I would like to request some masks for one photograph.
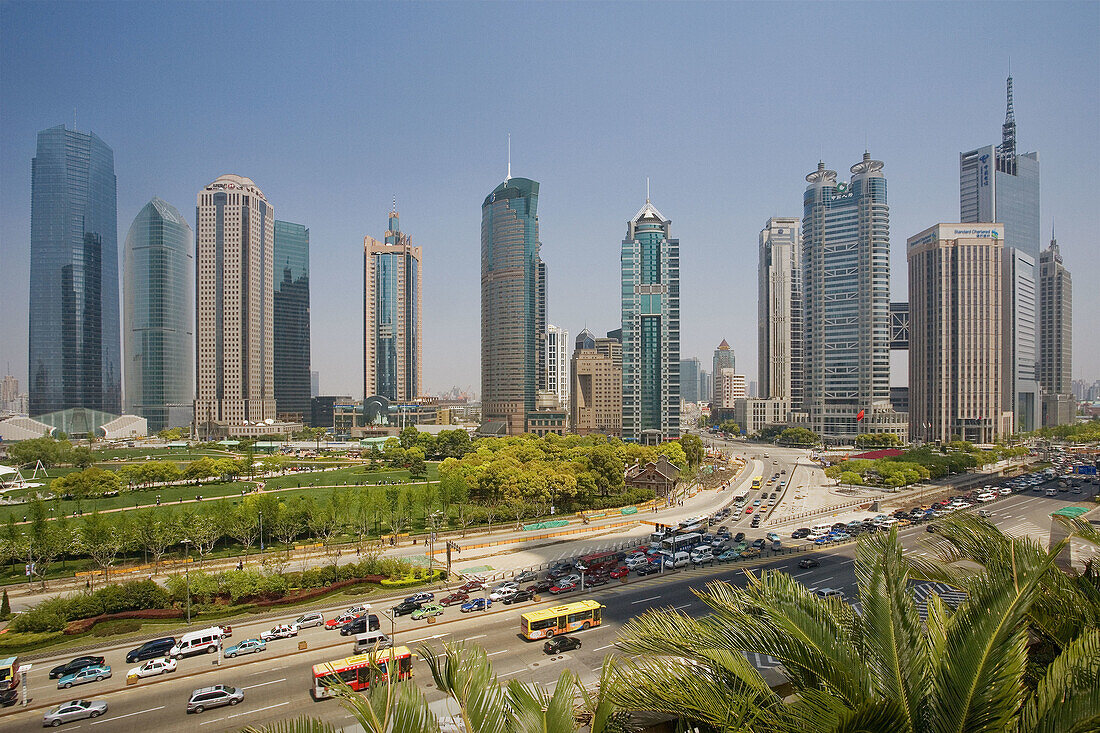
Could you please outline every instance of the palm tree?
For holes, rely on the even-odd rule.
[[[837,599],[819,599],[785,573],[767,571],[750,577],[745,589],[717,581],[696,594],[711,608],[711,614],[698,620],[672,610],[652,610],[626,623],[618,645],[637,658],[623,665],[610,697],[622,708],[664,712],[721,731],[866,731],[960,733],[975,731],[1095,731],[1100,723],[1100,631],[1094,626],[1064,645],[1031,689],[1024,684],[1031,611],[1043,602],[1060,542],[1051,552],[1018,552],[1010,543],[1007,563],[992,563],[967,578],[968,598],[952,613],[935,594],[928,599],[927,620],[923,623],[909,589],[910,565],[893,530],[889,535],[868,538],[858,543],[855,562],[860,611]],[[744,656],[748,652],[770,655],[781,662],[793,694],[781,698]]]
[[[454,701],[459,711],[452,720],[457,729],[466,733],[572,733],[582,728],[593,733],[613,733],[623,730],[623,718],[604,691],[610,687],[614,671],[610,659],[605,661],[597,691],[588,692],[573,671],[563,671],[552,694],[538,686],[512,681],[505,685],[498,682],[485,651],[474,645],[444,643],[442,655],[426,646],[421,647],[417,655],[425,661],[437,687]],[[411,680],[388,685],[376,675],[367,694],[357,694],[345,685],[339,692],[342,704],[368,733],[440,733],[440,723],[429,710],[424,696]],[[261,727],[245,728],[245,733],[335,733],[336,728],[317,719],[299,718]]]

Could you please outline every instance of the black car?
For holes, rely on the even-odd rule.
[[[585,587],[592,587],[606,585],[609,581],[608,575],[602,573],[589,576],[585,576]]]
[[[573,573],[575,570],[574,566],[570,563],[560,563],[554,566],[549,572],[549,577],[555,580],[559,578]]]
[[[101,656],[81,656],[66,663],[53,668],[49,673],[49,679],[56,679],[77,672],[82,669],[89,666],[105,664],[105,658]]]
[[[834,531],[847,531],[847,523],[839,522],[832,525],[831,529]]]
[[[544,651],[548,654],[557,654],[562,652],[580,648],[581,644],[580,640],[574,637],[562,636],[556,636],[546,641],[544,645]]]
[[[19,698],[19,692],[17,688],[8,688],[0,691],[0,706],[7,707],[16,703]]]
[[[133,663],[150,659],[166,656],[168,652],[175,643],[174,637],[164,637],[147,642],[127,653],[126,658],[126,663]]]
[[[740,542],[744,540],[746,536],[744,532],[737,532],[734,536],[734,538],[733,538],[735,542]]]
[[[638,577],[660,572],[660,568],[658,564],[653,562],[648,562],[637,566],[636,571]]]
[[[356,618],[346,623],[340,627],[340,635],[345,636],[359,634],[380,629],[380,623],[376,614],[370,614]]]
[[[798,568],[815,568],[820,566],[820,563],[817,559],[808,557],[801,559],[798,563]]]
[[[761,521],[759,516],[755,516],[750,524],[750,526],[754,528],[759,527]]]
[[[526,589],[538,593],[548,592],[550,588],[555,585],[554,581],[548,578],[546,579],[540,580],[529,586]]]
[[[808,528],[800,528],[793,531],[791,535],[792,539],[800,539],[808,536],[812,531]]]
[[[392,611],[395,616],[400,616],[410,614],[414,611],[419,609],[422,607],[422,603],[413,601],[405,601],[393,607]]]
[[[505,597],[502,601],[505,605],[509,605],[513,603],[522,602],[533,600],[535,593],[531,588],[527,588],[518,591],[510,595]]]

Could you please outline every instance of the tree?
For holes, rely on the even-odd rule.
[[[681,437],[679,442],[686,458],[688,469],[693,470],[700,466],[705,456],[705,450],[702,441],[697,435],[687,434]]]
[[[198,511],[185,518],[184,524],[186,537],[194,546],[199,553],[201,565],[207,555],[211,553],[216,542],[223,536],[222,519],[222,514],[216,511]]]
[[[8,454],[12,462],[18,465],[36,464],[39,460],[48,468],[67,461],[67,457],[73,446],[66,440],[56,440],[48,435],[41,437],[17,442],[8,447]]]
[[[121,512],[118,518],[102,515],[98,511],[84,516],[79,526],[79,535],[83,551],[90,557],[103,574],[105,583],[109,580],[109,569],[123,546],[125,539],[125,533],[119,525],[125,514]]]
[[[176,427],[178,428],[167,428],[162,430],[157,433],[157,437],[165,441],[179,441],[184,435],[183,428]]]
[[[407,450],[411,448],[416,444],[419,432],[416,427],[412,425],[408,425],[399,432],[398,440],[401,448]]]
[[[180,542],[181,538],[181,530],[176,520],[175,514],[171,508],[147,509],[141,513],[135,525],[137,538],[143,549],[152,556],[154,563],[154,572],[158,571],[160,563],[169,548]]]
[[[247,558],[251,547],[257,542],[259,535],[259,520],[257,508],[254,503],[246,499],[236,506],[224,519],[226,533],[240,544],[244,550],[245,558]]]
[[[855,447],[860,448],[885,447],[896,447],[902,444],[900,439],[896,434],[890,433],[864,433],[857,436],[854,442]]]
[[[719,426],[719,430],[730,435],[739,435],[741,431],[740,426],[734,420],[725,420]]]
[[[30,527],[26,542],[28,560],[31,565],[31,578],[38,576],[41,580],[41,588],[46,588],[46,576],[49,566],[72,545],[72,533],[67,521],[63,516],[54,521],[49,521],[47,508],[42,500],[36,498],[31,501],[29,509]]]
[[[711,615],[696,619],[672,610],[651,610],[625,624],[618,643],[635,659],[624,664],[611,698],[625,708],[666,712],[686,723],[725,731],[766,730],[779,732],[832,731],[950,732],[979,731],[1086,731],[1100,723],[1100,630],[1093,627],[1069,644],[1039,676],[1036,687],[1026,685],[1029,610],[1040,601],[1044,582],[1063,543],[1057,543],[1050,553],[1020,553],[1012,558],[1007,569],[988,569],[973,579],[969,597],[951,614],[936,594],[929,596],[927,623],[923,623],[909,589],[910,569],[895,531],[859,541],[855,563],[860,613],[841,600],[819,598],[784,572],[750,573],[746,588],[715,582],[697,594],[711,609]],[[744,653],[771,655],[781,663],[793,690],[783,698],[774,692]]]
[[[406,461],[411,478],[423,478],[427,476],[427,470],[424,451],[418,447],[413,447],[406,452]]]
[[[93,451],[89,448],[83,446],[79,446],[71,449],[68,454],[68,462],[74,466],[82,469],[86,469],[93,465],[95,460]]]
[[[820,443],[820,439],[818,435],[805,428],[799,427],[785,428],[778,436],[777,442],[784,445],[790,445],[811,446]]]
[[[11,607],[7,589],[3,590],[2,600],[0,600],[0,620],[7,620],[11,615]]]

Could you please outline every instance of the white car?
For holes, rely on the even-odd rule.
[[[514,595],[518,592],[518,588],[510,586],[502,586],[490,593],[489,597],[493,602],[501,601]]]
[[[260,633],[260,639],[265,642],[273,640],[294,637],[298,635],[299,630],[296,625],[279,624],[268,631]]]
[[[986,493],[977,495],[976,500],[982,502],[987,502],[995,500],[998,497],[994,494],[990,493]]]
[[[155,658],[149,660],[137,667],[133,668],[128,671],[127,676],[136,676],[140,678],[152,677],[175,671],[177,667],[177,662],[175,659],[163,658]]]

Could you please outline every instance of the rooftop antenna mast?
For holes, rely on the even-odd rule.
[[[650,177],[646,176],[646,202],[650,204]]]
[[[507,140],[507,175],[506,180],[510,180],[511,176],[510,150],[510,133],[508,133]]]

